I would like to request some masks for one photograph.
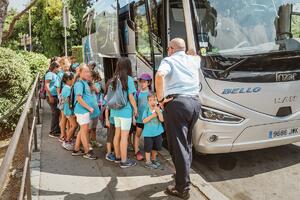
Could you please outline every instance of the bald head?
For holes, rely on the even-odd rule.
[[[186,51],[186,45],[184,40],[180,38],[175,38],[171,40],[170,43],[170,47],[172,47],[173,48],[175,52],[180,51]]]

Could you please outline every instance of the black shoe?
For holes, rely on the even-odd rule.
[[[60,133],[51,133],[50,131],[49,136],[50,137],[55,138],[59,138],[60,137]]]
[[[190,197],[189,191],[187,190],[183,192],[179,192],[175,187],[176,186],[169,185],[171,186],[168,186],[165,192],[167,194],[173,196],[175,196],[182,199],[189,199]]]
[[[80,156],[84,155],[84,152],[81,150],[77,151],[73,150],[72,155],[73,156]]]
[[[84,153],[83,158],[94,160],[98,159],[97,158],[93,151],[91,150],[89,151],[87,151],[89,152],[85,154]]]

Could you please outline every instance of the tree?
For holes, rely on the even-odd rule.
[[[2,38],[3,28],[6,17],[8,5],[8,2],[9,4],[8,0],[0,0],[0,46],[2,42]]]
[[[9,26],[8,32],[2,37],[2,39],[3,41],[8,40],[10,36],[11,36],[15,25],[18,20],[26,13],[27,13],[27,11],[31,9],[38,0],[33,0],[25,9],[13,17],[13,18]]]

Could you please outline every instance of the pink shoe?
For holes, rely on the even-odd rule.
[[[144,158],[141,152],[139,150],[136,155],[135,155],[137,160],[140,161],[142,161]]]

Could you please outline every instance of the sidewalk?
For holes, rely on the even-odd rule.
[[[167,186],[173,183],[171,176],[173,172],[167,164],[167,160],[162,160],[162,168],[155,170],[149,170],[144,167],[144,162],[138,162],[137,166],[127,169],[122,169],[116,164],[105,160],[105,148],[98,148],[95,151],[99,159],[95,161],[85,159],[81,157],[73,157],[70,152],[63,149],[57,139],[50,138],[48,134],[50,123],[50,110],[46,102],[44,102],[42,131],[41,138],[40,167],[34,169],[40,169],[40,173],[36,171],[32,170],[32,175],[38,184],[33,184],[33,190],[36,189],[35,199],[46,200],[55,200],[64,199],[68,200],[95,199],[115,200],[120,199],[124,200],[137,199],[157,199],[172,200],[177,198],[168,196],[163,192]],[[191,187],[191,200],[198,200],[205,199],[197,188]],[[106,131],[103,129],[98,134],[98,138],[103,145]],[[132,153],[129,154],[132,158]],[[40,156],[34,156],[38,158]]]

